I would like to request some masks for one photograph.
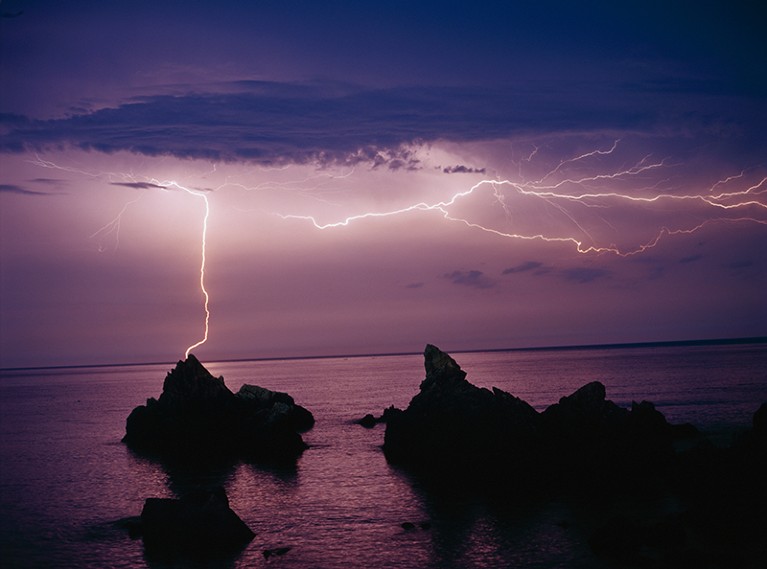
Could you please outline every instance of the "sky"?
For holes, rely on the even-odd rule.
[[[0,367],[177,361],[191,347],[200,360],[413,352],[432,342],[446,351],[767,336],[767,49],[758,2],[685,2],[279,1],[238,2],[204,1],[2,0],[0,12]]]

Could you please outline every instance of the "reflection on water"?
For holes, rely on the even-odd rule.
[[[251,362],[205,363],[214,375],[222,375],[233,392],[246,382],[289,393],[316,416],[316,426],[303,437],[310,446],[293,469],[283,470],[239,463],[204,469],[158,463],[135,456],[120,441],[129,411],[149,398],[158,396],[171,365],[3,372],[0,385],[0,552],[10,567],[242,567],[262,567],[273,564],[283,567],[601,567],[586,545],[585,537],[612,505],[541,500],[530,502],[518,496],[501,500],[482,492],[445,491],[427,486],[387,464],[382,453],[384,425],[367,430],[352,422],[371,412],[377,414],[390,405],[405,407],[424,377],[422,356]],[[710,430],[746,426],[759,401],[767,400],[767,348],[761,345],[453,354],[473,383],[507,390],[541,409],[593,379],[605,383],[608,397],[625,406],[633,400],[650,399],[674,422],[691,422]],[[233,509],[258,535],[240,556],[224,560],[178,563],[145,559],[141,541],[132,541],[116,521],[139,514],[145,497],[172,497],[200,485],[224,485]],[[264,559],[263,550],[290,546],[284,556]],[[641,501],[619,506],[625,509],[642,507]]]

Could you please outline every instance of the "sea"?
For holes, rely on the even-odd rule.
[[[588,534],[623,503],[592,505],[558,498],[499,502],[462,492],[452,496],[434,490],[406,472],[387,463],[382,452],[384,424],[368,430],[355,422],[369,412],[378,415],[388,406],[406,407],[425,375],[422,354],[202,363],[235,391],[245,382],[288,393],[314,414],[317,425],[303,436],[309,446],[294,468],[285,469],[241,463],[212,468],[162,465],[134,454],[121,442],[129,412],[150,397],[159,397],[165,375],[176,363],[138,365],[1,370],[0,375],[0,566],[7,568],[300,568],[599,568],[611,566],[588,548]],[[692,423],[721,445],[749,427],[753,413],[767,398],[767,342],[749,342],[451,353],[473,384],[504,389],[542,410],[588,382],[598,380],[606,385],[608,399],[626,408],[632,401],[651,400],[671,423]],[[139,515],[146,497],[173,497],[199,486],[224,486],[232,508],[257,535],[240,553],[225,556],[156,558],[146,554],[141,540],[131,538],[124,521]]]

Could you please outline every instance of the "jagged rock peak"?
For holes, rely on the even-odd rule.
[[[427,378],[440,379],[448,379],[455,378],[464,379],[466,374],[452,357],[435,346],[427,343],[424,353],[424,362]]]
[[[202,379],[214,379],[219,381],[223,381],[222,377],[217,378],[211,374],[207,368],[191,353],[185,360],[179,360],[176,365],[176,366],[168,375],[174,375],[179,374],[189,378]]]
[[[164,382],[161,401],[174,402],[192,401],[225,398],[230,398],[234,396],[225,385],[223,377],[215,378],[194,355],[190,354],[185,360],[178,361],[175,368],[168,373]]]

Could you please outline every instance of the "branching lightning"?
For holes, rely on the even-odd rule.
[[[355,213],[334,221],[321,221],[318,215],[268,212],[283,219],[309,222],[320,231],[346,227],[367,219],[386,218],[421,212],[440,215],[446,221],[506,239],[568,244],[581,254],[609,253],[624,257],[640,254],[657,246],[662,239],[675,235],[692,234],[713,223],[751,223],[767,225],[767,178],[743,171],[717,181],[702,192],[668,191],[672,174],[665,171],[674,166],[666,159],[653,159],[650,155],[618,168],[600,170],[593,162],[611,159],[622,143],[616,139],[610,146],[559,160],[554,167],[531,179],[524,179],[523,170],[532,169],[542,153],[541,147],[535,145],[514,167],[517,179],[484,179],[443,199],[416,201],[403,207]],[[293,194],[314,200],[314,204],[337,206],[327,198],[328,192],[339,192],[332,183],[352,176],[354,169],[338,175],[324,173],[300,177],[293,181],[258,181],[226,179],[211,191],[188,187],[174,180],[164,181],[131,173],[95,172],[59,165],[37,156],[29,162],[39,167],[49,168],[140,190],[140,195],[124,204],[115,218],[91,234],[91,238],[111,238],[117,248],[122,216],[149,191],[182,191],[203,201],[204,207],[200,240],[199,288],[204,299],[204,330],[201,339],[186,348],[185,357],[208,340],[210,319],[210,295],[206,287],[207,240],[210,202],[206,192],[224,190]],[[620,245],[609,241],[610,236],[632,233],[628,224],[633,212],[649,215],[678,215],[671,224],[658,222],[641,237],[632,236],[628,244]],[[547,228],[541,219],[526,213],[524,205],[532,204],[554,221]],[[470,199],[482,195],[492,198],[490,212],[484,202]],[[217,175],[216,165],[207,174]],[[625,207],[634,208],[626,214]],[[99,251],[106,249],[100,242]]]
[[[192,350],[207,342],[209,334],[210,310],[210,296],[205,284],[205,276],[207,257],[207,240],[208,222],[210,214],[210,204],[207,196],[204,191],[187,187],[175,181],[161,181],[154,178],[139,180],[133,174],[123,173],[110,173],[90,171],[60,165],[36,155],[30,163],[40,167],[52,169],[84,176],[95,179],[105,179],[112,184],[138,188],[143,192],[138,197],[125,203],[114,218],[89,236],[92,238],[112,236],[115,250],[119,245],[120,229],[123,216],[130,206],[142,199],[148,189],[154,189],[160,191],[181,190],[204,201],[204,214],[202,222],[199,279],[199,287],[204,299],[204,329],[202,338],[188,347],[185,352],[185,360]],[[103,252],[107,248],[99,242],[99,251]]]
[[[695,203],[707,210],[745,210],[749,208],[767,210],[767,204],[762,196],[767,193],[767,176],[743,190],[712,192],[743,177],[744,172],[715,182],[705,193],[680,193],[658,192],[656,188],[666,180],[661,180],[648,187],[635,186],[629,191],[593,191],[606,184],[618,184],[643,180],[642,176],[667,167],[667,160],[651,160],[651,156],[645,156],[631,166],[613,171],[580,176],[563,176],[556,180],[556,175],[564,172],[566,167],[593,157],[609,156],[618,148],[620,140],[615,140],[609,149],[591,151],[561,161],[552,169],[536,180],[518,181],[507,179],[485,179],[462,191],[455,193],[447,199],[433,203],[420,202],[401,208],[384,211],[370,211],[352,215],[336,221],[322,223],[314,215],[276,214],[282,218],[308,221],[320,230],[343,227],[365,219],[382,218],[401,215],[416,211],[435,212],[448,221],[504,238],[573,244],[578,253],[612,253],[624,257],[638,254],[656,246],[664,236],[693,233],[714,222],[749,222],[767,225],[767,218],[750,215],[735,217],[711,217],[688,227],[678,228],[663,226],[650,238],[631,247],[623,247],[613,244],[599,244],[576,212],[567,207],[576,205],[590,209],[611,210],[622,204],[639,206],[653,204],[681,202]],[[551,235],[539,232],[507,231],[452,213],[453,207],[488,187],[494,200],[505,213],[507,220],[511,217],[514,198],[530,198],[541,201],[560,213],[572,228],[567,235]],[[522,161],[530,164],[540,149],[536,147]],[[618,231],[606,218],[601,217],[601,222],[612,230]],[[521,161],[519,167],[521,179]]]

